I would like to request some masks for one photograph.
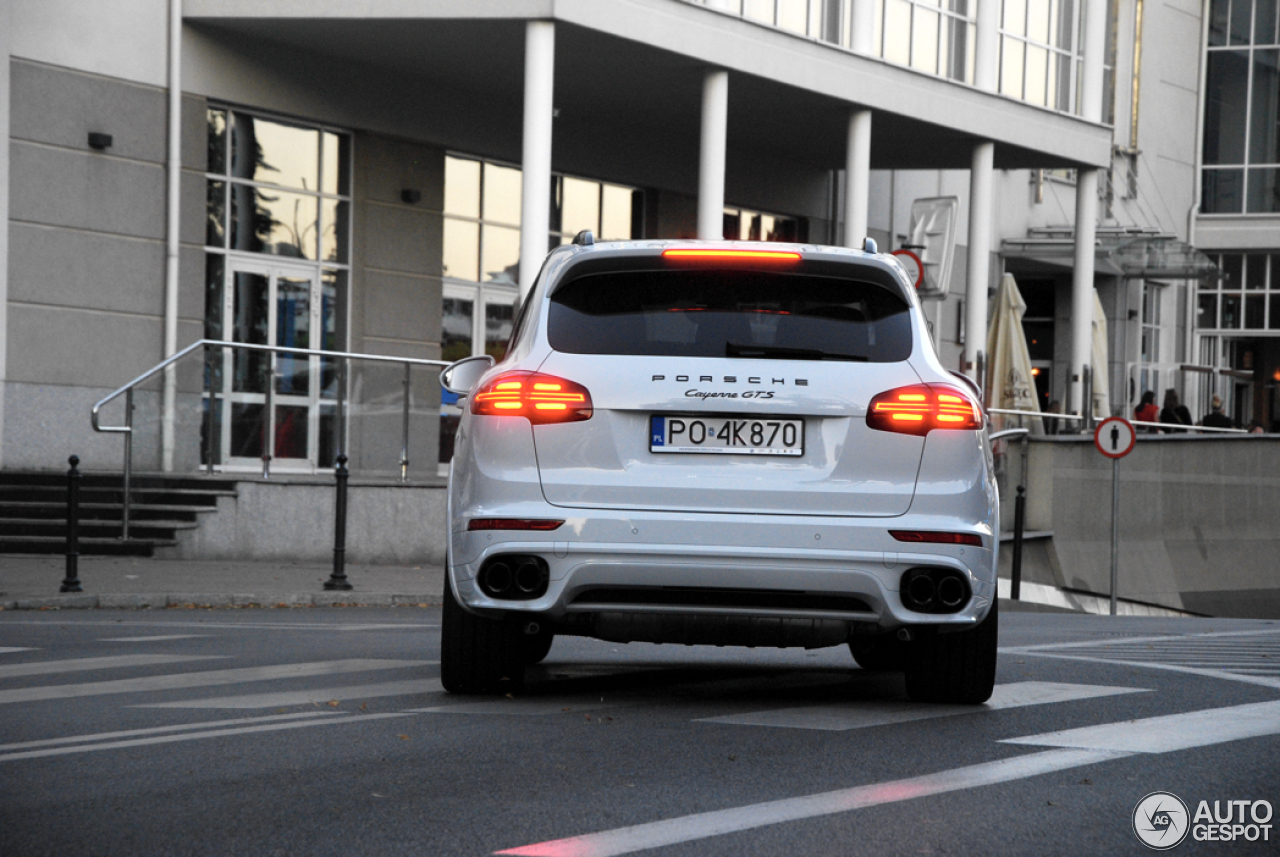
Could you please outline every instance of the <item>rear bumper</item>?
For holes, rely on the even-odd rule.
[[[983,620],[995,595],[996,542],[989,522],[925,519],[908,516],[889,519],[727,515],[677,516],[659,513],[581,512],[548,507],[543,517],[566,518],[560,530],[546,533],[493,531],[467,532],[459,525],[451,535],[450,574],[459,603],[477,612],[536,614],[549,621],[582,624],[582,620],[607,613],[841,621],[868,633],[913,625],[970,627]],[[545,559],[551,572],[547,593],[531,602],[490,599],[474,580],[487,559],[502,554],[534,554]],[[918,567],[952,569],[966,578],[973,596],[957,613],[921,614],[904,607],[898,591],[903,572]],[[889,536],[889,528],[972,532],[982,536],[984,547],[904,544]],[[674,603],[672,597],[646,597],[665,588],[729,591],[738,596],[700,604]],[[520,515],[534,517],[523,504]]]

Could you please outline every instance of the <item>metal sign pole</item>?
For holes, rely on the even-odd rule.
[[[1118,555],[1119,547],[1119,499],[1120,495],[1119,480],[1119,458],[1114,458],[1112,470],[1112,522],[1111,545],[1110,588],[1110,616],[1117,616],[1117,611]]]

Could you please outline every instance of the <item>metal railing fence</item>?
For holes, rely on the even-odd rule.
[[[91,409],[91,423],[95,432],[124,434],[123,469],[122,540],[129,537],[133,461],[135,391],[194,353],[203,353],[200,402],[202,410],[201,467],[211,476],[222,452],[214,448],[219,439],[220,407],[230,399],[232,384],[216,384],[230,365],[237,379],[251,378],[250,392],[238,396],[258,408],[257,398],[261,398],[260,451],[263,478],[269,478],[277,442],[276,419],[277,390],[285,376],[279,373],[279,358],[305,358],[307,362],[295,377],[306,375],[306,384],[321,381],[325,372],[331,372],[332,400],[312,397],[311,402],[333,411],[332,459],[345,455],[350,416],[349,374],[352,362],[401,366],[400,443],[398,465],[400,481],[408,482],[410,444],[411,374],[414,367],[444,368],[449,361],[202,339],[186,347],[102,398]],[[124,396],[124,415],[122,425],[103,425],[101,416],[104,406]],[[238,352],[268,355],[255,370],[252,361],[235,362]],[[387,413],[386,401],[379,404],[380,416]],[[319,368],[321,378],[310,377]]]

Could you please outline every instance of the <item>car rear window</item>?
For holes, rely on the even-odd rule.
[[[905,361],[912,349],[909,307],[904,299],[883,286],[869,282],[828,276],[749,270],[643,270],[585,274],[565,283],[552,294],[548,331],[550,346],[560,352],[587,354],[732,357],[776,359],[819,359],[885,362]]]

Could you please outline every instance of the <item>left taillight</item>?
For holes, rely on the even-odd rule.
[[[471,396],[471,414],[494,416],[521,416],[535,424],[558,423],[589,420],[594,412],[589,390],[580,384],[555,376],[524,371],[502,373],[484,385]]]
[[[977,430],[983,427],[983,416],[980,406],[969,396],[959,389],[943,385],[916,385],[886,391],[874,397],[869,405],[866,418],[868,427],[877,430],[918,435],[922,436],[933,430]]]

